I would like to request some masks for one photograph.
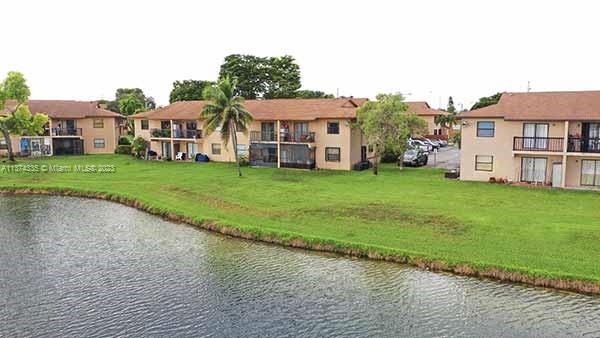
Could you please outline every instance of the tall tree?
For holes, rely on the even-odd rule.
[[[294,97],[297,90],[301,87],[300,76],[300,69],[292,56],[272,57],[260,57],[249,55],[232,54],[226,57],[223,64],[221,65],[220,74],[221,78],[228,77],[233,80],[237,81],[236,94],[240,95],[247,99],[266,98],[266,99],[281,98],[290,98]]]
[[[499,92],[495,94],[487,97],[481,97],[478,101],[478,102],[474,104],[471,108],[471,110],[482,108],[491,105],[498,103],[502,94],[502,93]]]
[[[0,85],[0,129],[7,145],[8,157],[10,161],[14,161],[14,154],[11,141],[10,134],[21,135],[38,135],[44,133],[44,127],[48,121],[48,115],[41,113],[32,115],[27,105],[27,101],[30,95],[30,90],[23,75],[18,72],[9,72],[6,79]],[[8,106],[14,103],[13,108]]]
[[[334,94],[326,94],[326,93],[322,91],[308,90],[300,90],[296,91],[295,96],[297,98],[307,99],[320,98],[334,98]]]
[[[132,93],[128,94],[125,94],[121,96],[118,102],[119,108],[120,113],[126,116],[129,116],[141,112],[146,111],[146,105],[139,96]],[[134,134],[134,120],[127,120],[127,129],[129,136]]]
[[[227,146],[230,139],[233,145],[238,175],[242,176],[237,148],[237,133],[240,132],[246,133],[249,125],[252,120],[252,116],[244,107],[244,98],[235,94],[235,81],[233,82],[226,76],[215,85],[206,88],[203,95],[210,103],[205,105],[200,115],[200,119],[204,120],[204,128],[207,134],[209,134],[220,128],[223,143]]]
[[[144,104],[145,109],[151,110],[156,108],[156,104],[154,98],[145,96],[143,90],[139,88],[117,88],[115,95],[115,100],[107,102],[107,109],[121,114],[120,107],[120,102],[122,98],[131,95],[135,96],[138,100]]]
[[[457,111],[456,110],[452,96],[449,96],[448,102],[447,111],[449,114],[456,114]]]
[[[426,128],[426,122],[415,114],[408,112],[408,106],[401,95],[393,94],[378,94],[376,100],[367,102],[357,110],[357,124],[364,134],[369,145],[373,146],[374,154],[373,172],[376,176],[378,173],[379,161],[382,154],[385,149],[403,156],[407,146],[407,141],[411,134],[419,132]]]
[[[123,115],[128,116],[135,114],[142,111],[145,111],[146,109],[145,103],[137,96],[133,94],[128,94],[121,97],[118,102],[119,106],[119,110]]]
[[[170,93],[170,97],[169,99],[170,103],[181,101],[185,101],[200,100],[204,99],[203,92],[206,87],[214,85],[215,83],[211,81],[195,80],[185,80],[181,81],[177,81],[173,82],[173,88]]]
[[[272,57],[267,59],[267,70],[266,91],[263,96],[265,99],[286,98],[291,98],[295,97],[296,91],[301,87],[300,68],[292,56],[287,55],[280,57]]]

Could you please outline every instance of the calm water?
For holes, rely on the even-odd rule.
[[[600,337],[600,298],[428,272],[393,264],[343,258],[237,240],[199,231],[183,225],[170,223],[130,208],[108,202],[71,198],[43,197],[0,197],[0,337],[186,337],[576,337]]]

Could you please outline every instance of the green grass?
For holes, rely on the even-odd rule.
[[[110,174],[59,173],[31,174],[0,173],[0,189],[20,187],[62,189],[108,193],[138,200],[153,208],[201,220],[211,220],[249,232],[275,235],[282,238],[299,238],[342,246],[365,247],[386,254],[399,254],[446,262],[451,265],[467,263],[474,267],[497,267],[536,276],[600,281],[600,194],[596,192],[535,189],[445,180],[442,171],[429,169],[407,169],[400,173],[394,166],[384,166],[378,177],[369,172],[304,171],[262,168],[244,168],[244,177],[238,179],[233,165],[216,163],[207,164],[143,161],[120,155],[62,157],[20,162],[20,164],[59,164],[64,165],[115,164],[118,173]]]

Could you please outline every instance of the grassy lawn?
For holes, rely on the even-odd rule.
[[[322,240],[343,245],[363,245],[387,253],[395,253],[445,261],[451,264],[466,263],[478,267],[495,267],[547,277],[561,277],[600,281],[600,193],[595,192],[534,189],[445,180],[440,170],[410,169],[400,172],[393,166],[384,166],[377,177],[368,172],[303,171],[261,168],[244,168],[245,177],[237,178],[233,164],[198,164],[134,160],[126,155],[89,156],[23,161],[19,164],[59,164],[64,165],[115,164],[118,172],[111,174],[59,173],[30,174],[0,173],[0,188],[28,187],[39,188],[66,188],[115,194],[136,199],[150,206],[196,219],[211,220],[246,231],[268,233],[287,238],[298,236],[309,240]]]

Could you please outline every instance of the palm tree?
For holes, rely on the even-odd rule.
[[[437,124],[441,126],[439,127],[450,129],[455,125],[457,124],[457,118],[456,114],[449,114],[445,115],[439,115],[435,116],[434,121]]]
[[[237,149],[237,132],[241,132],[246,133],[249,124],[252,120],[252,116],[245,108],[243,103],[244,99],[234,93],[236,83],[231,81],[227,77],[222,79],[215,85],[205,88],[203,97],[211,102],[205,105],[200,115],[200,119],[204,119],[204,128],[207,135],[220,128],[222,140],[227,147],[230,137],[233,145],[238,173],[240,177],[242,176]]]

